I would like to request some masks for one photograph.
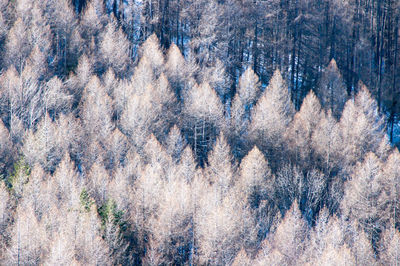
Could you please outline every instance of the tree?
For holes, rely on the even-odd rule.
[[[152,33],[152,35],[148,37],[144,43],[141,46],[139,50],[139,54],[142,59],[144,57],[148,59],[151,67],[156,76],[161,73],[160,72],[161,68],[164,63],[164,57],[160,49],[159,45],[159,41],[156,35]]]
[[[377,242],[379,235],[382,232],[390,218],[390,210],[389,203],[390,199],[387,192],[388,188],[385,185],[385,181],[382,172],[382,162],[372,153],[368,153],[363,162],[358,164],[352,176],[350,181],[346,184],[344,197],[342,203],[342,210],[344,215],[350,219],[358,222],[361,228],[366,234],[369,240],[375,243]]]
[[[398,196],[399,194],[400,188],[399,186],[400,172],[399,168],[400,156],[398,149],[394,149],[390,154],[387,159],[385,164],[382,170],[383,172],[384,186],[388,188],[387,192],[390,196],[390,204],[389,209],[390,207],[391,222],[393,223],[393,227],[399,226],[400,216],[398,212],[400,208],[400,200]]]
[[[339,148],[344,156],[343,167],[344,168],[354,165],[358,160],[363,158],[369,152],[376,152],[380,144],[384,134],[384,122],[382,118],[378,113],[377,104],[364,85],[356,96],[354,102],[349,100],[345,105],[339,125],[340,142]]]
[[[78,64],[75,70],[75,73],[72,73],[66,83],[72,95],[74,95],[74,104],[78,104],[82,96],[82,93],[87,84],[92,77],[94,71],[93,68],[93,61],[87,54],[83,54],[79,59]]]
[[[301,109],[295,115],[286,132],[286,138],[287,144],[294,157],[294,161],[300,162],[303,164],[308,165],[314,161],[313,152],[311,148],[312,135],[316,128],[319,122],[323,115],[321,111],[321,106],[315,94],[311,91],[304,100],[302,104]]]
[[[339,131],[338,125],[329,109],[328,111],[320,120],[315,130],[312,135],[312,147],[318,157],[317,161],[321,166],[322,169],[324,169],[324,173],[328,176],[340,166],[340,162],[341,154],[338,148],[340,146]]]
[[[11,139],[10,133],[1,120],[0,122],[0,170],[1,168],[0,173],[4,174],[11,168],[13,160],[14,157],[15,159],[15,149],[13,146]]]
[[[80,49],[74,39],[74,31],[77,27],[77,18],[68,0],[54,1],[56,0],[48,0],[44,11],[53,33],[55,37],[53,41],[53,49],[57,58],[57,63],[58,71],[66,75],[71,68],[71,67],[75,66]]]
[[[166,142],[166,147],[167,151],[172,158],[176,161],[179,161],[181,158],[181,156],[184,151],[186,144],[185,138],[184,140],[181,135],[180,130],[177,126],[178,125],[174,125],[170,130],[167,137]]]
[[[284,218],[277,228],[273,238],[272,247],[284,256],[283,262],[289,264],[296,263],[297,259],[301,257],[307,244],[307,237],[306,224],[302,217],[296,201],[295,200],[290,209],[286,213]]]
[[[240,78],[238,90],[232,102],[232,109],[231,113],[232,121],[232,127],[237,130],[238,134],[243,133],[246,128],[247,124],[249,120],[249,112],[257,97],[260,89],[260,85],[258,76],[254,72],[249,66]]]
[[[235,183],[234,193],[238,195],[238,197],[245,199],[246,203],[249,207],[252,216],[254,220],[254,225],[252,225],[257,232],[257,239],[249,239],[249,245],[254,245],[256,241],[264,238],[267,232],[271,227],[274,216],[276,212],[276,208],[274,200],[275,196],[275,186],[274,188],[275,179],[264,156],[256,146],[243,158],[240,165],[238,177]]]
[[[221,199],[227,195],[227,194],[233,186],[235,178],[235,166],[232,165],[234,162],[232,157],[230,151],[229,145],[228,145],[224,136],[220,135],[217,139],[214,146],[212,151],[210,151],[208,158],[208,163],[205,169],[205,176],[210,183],[213,184],[218,191],[218,194]]]
[[[347,90],[346,86],[337,66],[336,62],[333,58],[323,73],[318,86],[317,94],[321,102],[321,105],[328,110],[331,110],[333,115],[337,119],[339,119],[342,111],[347,100]]]
[[[215,185],[211,185],[208,190],[204,192],[199,200],[199,207],[195,214],[196,228],[198,236],[199,250],[199,263],[224,264],[231,264],[235,257],[236,253],[240,250],[243,239],[250,238],[249,233],[246,228],[249,224],[249,216],[243,202],[234,195],[229,194],[221,200],[218,194],[220,189]]]
[[[175,88],[175,93],[178,99],[181,99],[185,80],[193,73],[190,73],[190,68],[188,69],[188,65],[185,60],[181,52],[178,47],[173,43],[168,50],[165,66],[165,72],[170,82],[172,87]]]
[[[7,244],[5,243],[7,238],[7,233],[6,229],[10,221],[9,219],[12,217],[10,212],[11,204],[10,197],[5,184],[6,183],[2,182],[0,184],[0,229],[1,227],[0,239],[1,247],[0,249],[3,253],[3,245]]]
[[[16,216],[16,220],[11,230],[12,239],[11,240],[10,247],[7,253],[5,263],[14,265],[17,264],[38,264],[42,263],[43,256],[49,248],[48,236],[43,225],[38,220],[35,216],[32,205],[24,207],[21,206],[17,208]]]
[[[118,76],[124,76],[129,66],[129,62],[130,60],[128,50],[129,45],[125,35],[121,28],[118,29],[115,21],[110,21],[101,35],[102,35],[100,46],[100,53],[102,57],[102,63],[104,64],[103,71],[99,72],[103,72],[110,67],[113,69]]]
[[[218,131],[220,129],[224,127],[223,111],[223,107],[216,93],[207,83],[200,84],[200,86],[196,84],[190,89],[184,101],[185,104],[184,109],[184,128],[188,141],[191,145],[197,159],[202,164],[205,160],[206,154],[210,149]]]
[[[49,172],[54,172],[57,165],[60,161],[64,152],[68,145],[57,137],[58,129],[56,123],[53,122],[47,113],[38,125],[36,132],[31,131],[27,132],[22,149],[25,158],[28,164],[33,166],[36,163],[40,163],[45,170]]]
[[[262,149],[262,151],[266,152],[269,161],[275,162],[275,160],[280,160],[281,156],[277,153],[283,148],[283,136],[292,118],[294,112],[294,108],[291,102],[288,90],[279,70],[276,70],[271,79],[269,84],[261,96],[251,113],[251,123],[249,129],[249,133],[253,142]]]
[[[392,227],[385,230],[382,237],[382,246],[380,250],[380,262],[384,264],[391,265],[396,265],[400,260],[400,254],[399,250],[400,246],[400,233],[394,228]]]
[[[349,249],[345,242],[345,234],[343,231],[343,224],[336,215],[330,217],[328,208],[323,208],[319,213],[318,219],[316,222],[315,227],[313,227],[310,233],[310,241],[304,253],[303,263],[309,262],[310,263],[321,260],[325,259],[324,257],[331,253],[335,253],[342,249]],[[350,254],[350,250],[346,251]]]
[[[31,47],[29,46],[30,42],[28,36],[28,27],[20,17],[14,24],[10,31],[9,31],[6,43],[6,59],[7,65],[14,65],[20,71],[22,71],[23,66],[27,57],[29,56]]]
[[[250,67],[240,77],[238,90],[235,96],[232,101],[231,113],[230,130],[229,135],[231,135],[231,143],[235,144],[234,148],[234,154],[239,158],[246,152],[243,141],[241,138],[246,132],[248,128],[250,121],[250,111],[259,93],[260,85],[258,76],[254,72]],[[237,145],[239,147],[235,147]]]
[[[80,116],[83,126],[85,139],[83,144],[88,148],[83,151],[83,161],[87,171],[91,166],[91,164],[95,162],[95,158],[103,156],[98,150],[104,150],[104,145],[107,138],[111,133],[114,128],[111,117],[112,113],[112,109],[111,100],[102,86],[97,76],[93,76],[85,88],[82,98],[80,112]]]
[[[80,22],[82,29],[82,37],[86,39],[86,40],[90,42],[92,38],[97,38],[101,30],[102,31],[106,21],[104,6],[103,1],[99,0],[92,0],[88,2],[88,3],[84,12],[81,16],[81,22]]]
[[[241,193],[248,199],[248,203],[254,208],[258,208],[261,200],[269,199],[267,200],[272,201],[274,193],[274,178],[269,167],[268,163],[263,155],[256,146],[242,159],[240,166],[240,176],[237,182],[237,186],[239,187]]]

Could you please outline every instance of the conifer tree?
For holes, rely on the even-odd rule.
[[[122,30],[117,28],[115,21],[110,21],[106,27],[101,39],[100,48],[100,53],[102,58],[102,62],[104,65],[102,73],[103,72],[110,67],[113,69],[118,76],[124,76],[128,68],[129,59],[129,55],[128,50],[129,45],[125,35]]]
[[[105,14],[104,5],[103,1],[99,0],[90,0],[88,3],[84,12],[81,16],[81,21],[80,23],[82,27],[82,35],[86,40],[90,42],[93,37],[97,37],[101,30],[103,30],[106,20]]]
[[[307,226],[301,215],[297,202],[295,201],[287,212],[284,218],[277,228],[273,238],[272,247],[278,251],[284,258],[282,262],[289,264],[295,264],[298,259],[302,255],[307,244],[306,239],[307,241]]]
[[[320,120],[324,115],[321,111],[321,106],[315,94],[311,91],[304,100],[302,104],[301,109],[297,112],[287,130],[286,133],[287,144],[292,153],[294,157],[294,161],[300,162],[303,164],[307,165],[314,160],[313,155],[312,146],[311,148],[312,135],[316,128]]]
[[[181,130],[175,124],[170,130],[166,140],[166,147],[167,151],[172,158],[177,161],[180,160],[182,154],[186,145],[186,141],[182,138],[180,131]]]
[[[232,163],[234,163],[233,159],[231,155],[229,145],[228,145],[224,136],[220,135],[217,139],[214,146],[212,151],[210,151],[208,158],[208,164],[205,170],[205,175],[209,182],[215,186],[215,188],[219,190],[220,197],[222,198],[227,195],[234,183],[235,177],[235,169]]]
[[[255,101],[258,96],[260,85],[258,76],[254,72],[250,67],[240,77],[238,90],[232,102],[231,120],[232,128],[237,135],[240,136],[246,131],[250,119],[249,114],[251,108]]]
[[[339,147],[343,155],[345,155],[343,168],[354,165],[356,161],[361,159],[369,152],[376,152],[382,140],[384,132],[384,120],[379,116],[376,101],[371,96],[366,87],[362,86],[361,90],[357,94],[354,102],[350,100],[347,101],[339,124],[340,140],[341,145]]]
[[[240,166],[240,176],[237,182],[237,186],[239,186],[240,190],[243,194],[244,197],[248,199],[250,206],[257,208],[262,200],[268,199],[272,201],[274,194],[274,177],[272,174],[268,164],[260,150],[256,146],[242,159]]]
[[[252,141],[261,149],[267,153],[269,161],[280,160],[281,156],[277,153],[282,150],[283,136],[292,118],[294,110],[287,87],[283,79],[279,70],[276,70],[273,75],[268,86],[263,93],[252,111],[251,122],[249,130]]]
[[[390,217],[390,206],[389,204],[390,198],[387,192],[388,187],[385,187],[384,176],[382,173],[382,162],[372,153],[368,153],[363,162],[358,164],[350,180],[346,185],[344,198],[342,202],[342,211],[345,216],[357,221],[366,234],[369,240],[377,241],[380,233],[385,227]]]
[[[400,233],[394,228],[392,227],[385,230],[382,236],[382,241],[381,239],[382,246],[380,250],[380,262],[387,265],[395,265],[399,263],[400,261],[400,251],[399,253],[400,247]]]
[[[184,125],[186,134],[190,144],[192,145],[195,155],[200,162],[204,162],[206,154],[210,149],[213,141],[219,129],[224,128],[223,107],[215,91],[206,83],[199,85],[195,84],[189,91],[185,100],[185,104],[184,108],[185,118]]]
[[[321,102],[321,105],[327,109],[332,111],[332,115],[337,119],[340,119],[341,113],[348,98],[347,89],[340,72],[334,59],[332,59],[329,64],[324,71],[320,80],[319,86],[317,92],[317,94]]]
[[[16,212],[16,220],[11,230],[12,239],[11,240],[10,246],[6,255],[5,263],[13,265],[24,264],[41,264],[43,259],[42,255],[46,253],[49,248],[47,236],[45,229],[35,216],[32,204],[25,207],[19,206]]]

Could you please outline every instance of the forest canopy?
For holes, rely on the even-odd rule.
[[[400,154],[398,149],[400,132],[399,33],[400,4],[395,0],[374,1],[332,0],[232,0],[228,1],[192,0],[43,0],[0,1],[0,265],[375,265],[395,265],[400,263]]]

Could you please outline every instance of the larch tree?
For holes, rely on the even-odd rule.
[[[6,61],[8,65],[13,65],[21,72],[27,57],[29,56],[31,48],[31,44],[28,35],[28,27],[21,18],[18,18],[9,32],[7,37],[6,44]]]
[[[49,180],[52,194],[54,199],[57,199],[55,203],[58,208],[65,205],[69,207],[69,203],[73,201],[74,191],[78,189],[77,187],[83,185],[83,180],[79,180],[83,177],[78,174],[78,173],[73,162],[71,160],[69,153],[64,153],[63,158],[59,164],[56,170],[53,174],[51,179]]]
[[[84,129],[85,140],[83,144],[89,148],[82,151],[84,156],[82,158],[87,171],[95,160],[93,158],[102,157],[99,151],[105,149],[104,144],[107,138],[111,133],[114,128],[114,125],[111,118],[112,112],[112,107],[111,100],[107,94],[98,77],[97,76],[93,76],[85,88],[82,98],[80,112],[81,110],[80,116]]]
[[[49,248],[49,241],[45,229],[35,216],[32,204],[25,207],[19,206],[16,211],[16,220],[11,229],[11,233],[12,237],[8,251],[5,259],[5,263],[10,265],[27,264],[39,264],[43,263],[43,255],[46,254]]]
[[[390,196],[390,209],[391,221],[394,225],[389,225],[394,227],[399,226],[400,222],[400,216],[399,212],[400,208],[400,200],[399,196],[400,190],[400,154],[398,149],[394,149],[390,154],[387,159],[383,168],[384,182],[382,185],[386,186],[388,188],[388,192]]]
[[[182,136],[180,130],[177,125],[174,125],[170,130],[166,139],[165,144],[167,151],[170,155],[175,161],[179,161],[186,145],[186,141],[185,140]]]
[[[86,39],[86,40],[90,42],[92,38],[97,38],[100,32],[105,27],[106,19],[103,1],[99,0],[92,0],[88,2],[85,11],[81,15],[81,20],[80,24],[82,28],[82,37]]]
[[[312,147],[318,157],[317,156],[316,160],[321,167],[326,175],[329,176],[332,171],[339,167],[340,163],[340,152],[338,148],[340,140],[339,138],[338,125],[333,116],[332,115],[331,111],[328,111],[324,117],[323,115],[315,129],[312,135]]]
[[[274,177],[264,156],[259,149],[255,146],[242,160],[240,166],[240,176],[236,184],[241,192],[248,201],[249,204],[254,208],[258,208],[261,200],[268,200],[272,201],[274,193]]]
[[[9,224],[11,216],[11,205],[10,196],[7,190],[6,184],[2,181],[0,184],[0,233],[0,250],[3,255],[4,253],[4,249],[8,235],[6,234],[8,233],[6,229]],[[2,256],[0,256],[0,260],[2,260]]]
[[[372,244],[370,240],[362,228],[355,232],[355,233],[352,240],[353,242],[351,246],[352,252],[355,259],[356,266],[357,265],[365,265],[367,264],[374,265],[376,262]]]
[[[395,265],[399,263],[400,261],[400,234],[398,230],[392,227],[387,229],[383,232],[381,243],[380,252],[380,261],[382,264],[389,265]]]
[[[321,111],[321,106],[318,100],[313,91],[310,91],[304,100],[300,109],[295,115],[286,132],[286,138],[287,144],[294,157],[293,160],[306,165],[310,165],[314,160],[313,155],[313,151],[311,145],[312,140],[312,136],[320,120],[324,115]]]
[[[78,59],[78,64],[75,69],[75,71],[71,74],[66,82],[66,85],[71,94],[74,96],[74,105],[78,104],[82,96],[82,93],[85,87],[91,78],[94,72],[93,67],[93,59],[86,54],[84,54]]]
[[[127,137],[116,127],[108,136],[105,141],[105,153],[106,151],[105,157],[103,163],[106,169],[110,171],[116,168],[125,158],[128,152],[129,148],[129,142]]]
[[[141,58],[146,57],[149,61],[151,68],[157,77],[159,75],[164,63],[164,57],[161,50],[160,51],[159,41],[156,35],[152,33],[152,35],[148,37],[144,43],[141,46],[139,50],[139,54]]]
[[[217,195],[220,189],[215,185],[211,185],[208,190],[204,192],[199,201],[199,206],[196,212],[195,217],[197,228],[199,251],[199,264],[209,263],[214,264],[232,264],[236,254],[240,249],[243,241],[248,233],[245,229],[249,222],[247,220],[249,216],[243,201],[239,199],[234,195],[230,194],[225,197],[221,201]]]
[[[25,186],[24,189],[21,200],[20,199],[19,203],[21,207],[26,208],[31,207],[34,214],[38,221],[41,221],[42,217],[49,211],[52,200],[51,194],[49,191],[48,183],[46,182],[49,176],[45,174],[45,173],[40,165],[36,164],[32,168],[31,172],[29,176],[29,180]]]
[[[152,248],[158,251],[164,263],[170,263],[175,264],[184,263],[187,259],[188,243],[190,239],[191,230],[189,222],[192,214],[191,189],[191,185],[186,180],[177,175],[175,175],[166,182],[161,193],[160,205],[156,216],[150,219],[151,234],[154,241]]]
[[[68,229],[72,231],[69,232],[76,236],[75,237],[73,244],[75,248],[75,258],[82,264],[106,264],[110,263],[109,250],[107,245],[102,238],[100,228],[101,230],[101,224],[98,218],[97,211],[93,205],[89,210],[82,212],[72,212],[70,216],[66,219],[70,219],[70,226],[73,227]]]
[[[130,199],[133,203],[130,212],[131,213],[130,222],[134,226],[139,245],[140,253],[144,252],[145,243],[149,240],[151,231],[150,222],[151,218],[155,216],[161,202],[160,199],[164,186],[165,180],[162,179],[161,172],[159,167],[153,167],[150,165],[146,165],[141,170],[135,182],[135,185],[132,193]]]
[[[321,105],[325,108],[332,111],[332,114],[338,121],[340,117],[348,97],[347,89],[341,74],[334,59],[332,59],[329,64],[323,72],[316,92],[321,102]]]
[[[110,21],[102,34],[100,46],[100,53],[102,58],[101,62],[103,65],[103,73],[110,67],[114,70],[117,76],[125,76],[127,70],[129,66],[130,59],[128,50],[129,46],[128,41],[126,37],[121,28],[117,28],[117,25],[115,21]]]
[[[56,233],[53,237],[51,241],[49,253],[44,262],[44,264],[49,265],[73,265],[77,264],[77,261],[73,259],[75,255],[74,248],[71,244],[71,236],[66,233],[61,231]]]
[[[72,66],[76,63],[80,48],[76,47],[80,44],[76,40],[74,31],[77,27],[77,19],[69,0],[46,0],[45,14],[55,37],[53,41],[53,48],[57,61],[58,72],[61,73],[66,74]]]
[[[110,96],[114,101],[114,93],[116,89],[120,84],[121,80],[120,79],[116,77],[115,71],[110,67],[109,67],[104,74],[103,74],[101,79],[102,83],[106,90],[109,97]]]
[[[311,263],[320,260],[326,252],[335,250],[340,250],[345,244],[345,235],[342,230],[342,225],[340,221],[337,216],[330,216],[328,208],[323,208],[320,212],[317,220],[315,225],[312,229],[310,233],[310,241],[306,248],[302,261],[304,263]]]
[[[190,144],[192,145],[195,156],[200,162],[204,162],[207,153],[210,149],[219,129],[223,129],[225,125],[223,115],[223,107],[215,91],[206,83],[199,85],[195,84],[188,92],[185,101],[184,112],[185,116],[184,127],[186,136]]]
[[[239,81],[239,85],[235,96],[232,101],[231,114],[231,122],[232,130],[239,136],[245,132],[249,123],[250,118],[249,114],[251,109],[257,98],[260,90],[260,84],[258,76],[254,72],[250,67],[241,75]]]
[[[185,81],[191,73],[188,71],[187,66],[188,65],[185,60],[178,47],[173,43],[168,50],[166,58],[165,68],[165,72],[173,88],[175,88],[175,93],[180,100],[182,96],[182,91],[184,88],[184,83]]]
[[[190,146],[186,146],[186,147],[183,151],[179,162],[177,166],[177,172],[176,174],[182,179],[186,180],[186,182],[190,183],[194,180],[196,173],[196,164],[192,149],[191,150]]]
[[[24,145],[22,148],[23,154],[28,164],[33,165],[39,162],[46,171],[53,172],[55,168],[61,159],[64,151],[62,143],[58,143],[58,138],[56,137],[58,129],[56,125],[47,114],[46,114],[38,125],[35,133],[33,130],[28,131],[24,140]]]
[[[221,100],[225,106],[229,104],[228,99],[230,98],[229,94],[229,90],[231,86],[231,83],[229,79],[228,74],[222,61],[217,58],[211,66],[203,68],[200,72],[201,77],[200,78],[202,82],[208,82],[216,91]],[[189,67],[189,71],[191,70]]]
[[[371,96],[366,87],[362,85],[362,87],[356,96],[354,102],[350,100],[346,102],[339,125],[340,143],[339,148],[344,156],[344,160],[342,164],[342,168],[350,167],[365,156],[369,152],[376,152],[380,144],[384,134],[384,123],[383,118],[379,115],[376,101]]]
[[[249,129],[250,138],[261,150],[266,152],[269,161],[280,160],[281,157],[277,154],[282,148],[284,134],[292,118],[294,112],[294,108],[291,102],[287,86],[279,70],[276,70],[273,75],[268,86],[264,91],[251,113],[251,123]]]
[[[87,191],[91,197],[95,201],[97,206],[101,206],[105,204],[108,198],[108,190],[110,181],[110,177],[103,165],[100,163],[95,162],[91,167],[86,178],[86,185]]]
[[[276,208],[274,200],[275,194],[275,178],[264,156],[259,149],[255,146],[242,160],[240,165],[238,178],[235,183],[234,193],[240,198],[245,199],[246,203],[250,208],[249,208],[254,220],[254,226],[257,233],[257,237],[262,239],[270,228],[272,224],[273,219],[276,212]],[[250,245],[253,244],[256,239],[249,239]]]
[[[230,191],[234,184],[235,178],[235,166],[233,166],[234,161],[231,154],[229,146],[224,136],[220,135],[217,139],[213,147],[208,156],[208,163],[205,169],[205,174],[208,181],[215,186],[218,191],[220,199],[224,198]]]
[[[6,173],[8,169],[9,170],[12,165],[13,159],[15,155],[15,147],[13,147],[11,139],[10,133],[1,120],[0,122],[0,173]]]
[[[390,218],[390,197],[388,197],[388,187],[385,186],[384,176],[382,172],[382,162],[372,153],[368,153],[363,162],[358,164],[349,181],[345,185],[345,192],[342,204],[342,211],[345,216],[352,220],[357,221],[361,228],[366,233],[369,240],[376,242],[380,234],[387,224]]]
[[[68,113],[71,108],[73,96],[68,94],[66,87],[62,81],[58,77],[54,77],[48,81],[44,86],[43,94],[42,98],[44,110],[44,113],[50,113],[52,117],[57,117],[61,113]]]
[[[355,258],[352,254],[350,249],[346,246],[337,247],[337,248],[334,247],[330,245],[325,248],[325,249],[321,256],[316,258],[315,260],[311,262],[311,263],[319,265],[332,265],[330,266],[339,265],[348,265],[346,264],[352,265],[356,264]]]
[[[273,237],[272,245],[279,253],[284,256],[283,263],[288,264],[296,264],[296,262],[302,255],[307,244],[307,226],[301,215],[297,202],[295,201],[290,209],[286,213],[284,218],[277,228],[275,233]]]
[[[289,164],[285,164],[277,171],[276,178],[276,197],[278,198],[278,202],[280,209],[288,210],[292,205],[295,200],[301,198],[302,192],[305,185],[304,182],[304,178],[300,168]]]

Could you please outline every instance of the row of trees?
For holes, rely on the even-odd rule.
[[[315,88],[306,94],[301,104],[294,99],[287,72],[275,69],[267,83],[250,66],[239,76],[233,91],[230,71],[225,62],[206,63],[199,57],[182,54],[179,46],[172,43],[164,50],[165,40],[152,34],[137,48],[121,22],[106,14],[103,2],[94,0],[87,4],[79,20],[68,1],[40,1],[17,0],[13,2],[1,1],[3,66],[0,78],[0,245],[0,264],[90,265],[229,264],[241,265],[310,264],[397,264],[400,260],[399,208],[400,182],[400,152],[390,145],[386,132],[386,120],[377,102],[361,81],[351,96],[334,59],[325,67]],[[212,52],[203,50],[201,44],[195,54],[213,57]],[[199,35],[198,41],[208,41],[205,36]],[[210,29],[201,27],[200,34]]]
[[[234,96],[240,74],[249,64],[260,78],[263,84],[267,84],[276,68],[280,69],[288,82],[291,98],[298,111],[303,99],[311,89],[318,89],[324,68],[335,57],[341,69],[348,95],[356,93],[359,79],[368,86],[378,103],[379,110],[385,113],[391,140],[396,133],[395,126],[399,119],[399,96],[400,90],[397,78],[400,74],[399,69],[399,46],[400,6],[397,0],[361,1],[350,0],[284,1],[280,0],[256,1],[251,0],[241,1],[232,0],[228,1],[154,0],[139,1],[131,0],[105,0],[106,12],[114,14],[129,37],[134,55],[135,47],[155,31],[162,45],[166,50],[174,42],[186,56],[192,58],[202,67],[223,64],[227,72],[227,89],[225,97],[230,99]],[[75,1],[81,6],[85,6],[86,1]]]
[[[128,0],[86,0],[39,1],[1,1],[2,16],[0,20],[0,47],[3,52],[2,67],[6,69],[12,64],[20,72],[34,49],[38,48],[42,55],[37,51],[35,61],[45,61],[51,73],[64,78],[76,67],[79,57],[85,53],[94,64],[93,72],[101,76],[111,65],[119,77],[130,76],[137,62],[139,47],[153,32],[157,35],[164,50],[176,43],[186,59],[198,65],[197,75],[204,75],[207,71],[224,69],[225,75],[216,74],[219,85],[213,87],[223,95],[223,102],[231,102],[236,92],[241,74],[249,65],[259,77],[263,86],[267,84],[276,68],[280,69],[287,83],[295,109],[299,109],[304,98],[310,90],[316,90],[324,85],[330,88],[331,84],[322,82],[325,67],[332,59],[336,60],[343,74],[342,84],[346,89],[342,97],[353,97],[358,91],[358,82],[362,81],[371,91],[378,104],[378,110],[384,114],[391,142],[397,142],[399,114],[399,88],[397,80],[399,74],[399,4],[394,0],[376,1],[330,0],[306,1],[283,1],[279,0],[257,1],[226,1],[148,0],[144,1]]]

